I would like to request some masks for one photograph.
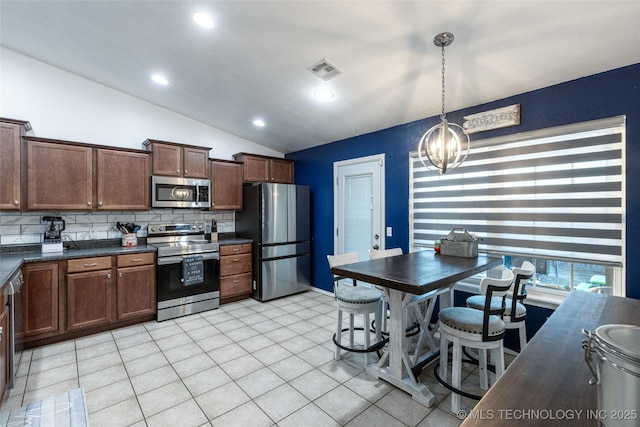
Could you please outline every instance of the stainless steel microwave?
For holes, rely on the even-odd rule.
[[[210,180],[202,179],[194,179],[162,176],[151,176],[151,193],[152,207],[169,208],[210,208],[210,189],[211,185]]]

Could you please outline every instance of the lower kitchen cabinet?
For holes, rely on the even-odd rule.
[[[63,323],[60,319],[59,302],[59,290],[61,266],[59,262],[44,262],[38,263],[26,264],[23,268],[24,283],[18,296],[23,310],[23,322],[16,325],[17,338],[26,342],[36,338],[46,337],[59,334]]]
[[[107,324],[113,320],[112,306],[112,286],[111,257],[98,257],[72,260],[67,260],[67,327],[69,331]]]
[[[155,314],[156,310],[155,256],[154,253],[141,253],[143,254],[125,255],[117,256],[117,320],[123,320],[143,316]]]
[[[26,348],[65,340],[121,326],[129,325],[153,319],[156,309],[155,256],[153,251],[133,254],[73,259],[54,262],[42,262],[26,263],[22,268],[24,282],[21,292],[16,294],[17,304],[22,307],[22,322],[16,323],[16,336],[18,343]]]
[[[250,295],[252,288],[252,243],[247,244],[229,245],[222,245],[220,248],[220,298],[222,303],[236,300],[246,298]]]

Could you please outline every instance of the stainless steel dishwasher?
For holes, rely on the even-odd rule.
[[[7,336],[9,340],[9,355],[8,388],[13,388],[18,367],[21,352],[16,347],[16,324],[22,321],[22,310],[16,303],[18,299],[16,295],[20,290],[24,281],[21,270],[17,270],[10,278],[4,290],[9,310],[9,331],[2,331],[2,339]]]

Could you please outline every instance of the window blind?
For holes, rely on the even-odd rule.
[[[442,175],[428,169],[419,161],[417,152],[410,153],[410,242],[413,247],[428,246],[447,235],[453,226],[461,226],[479,237],[479,250],[490,253],[521,254],[543,258],[576,260],[621,265],[624,253],[624,189],[625,117],[619,117],[472,142],[472,149],[464,164]]]

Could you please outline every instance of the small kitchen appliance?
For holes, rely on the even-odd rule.
[[[44,237],[42,243],[42,253],[61,252],[63,251],[62,237],[61,233],[65,228],[65,221],[60,216],[46,216],[41,218],[44,226]]]
[[[151,176],[151,193],[152,207],[157,208],[201,208],[206,209],[210,208],[210,193],[211,181],[207,179],[193,179],[162,176]]]

